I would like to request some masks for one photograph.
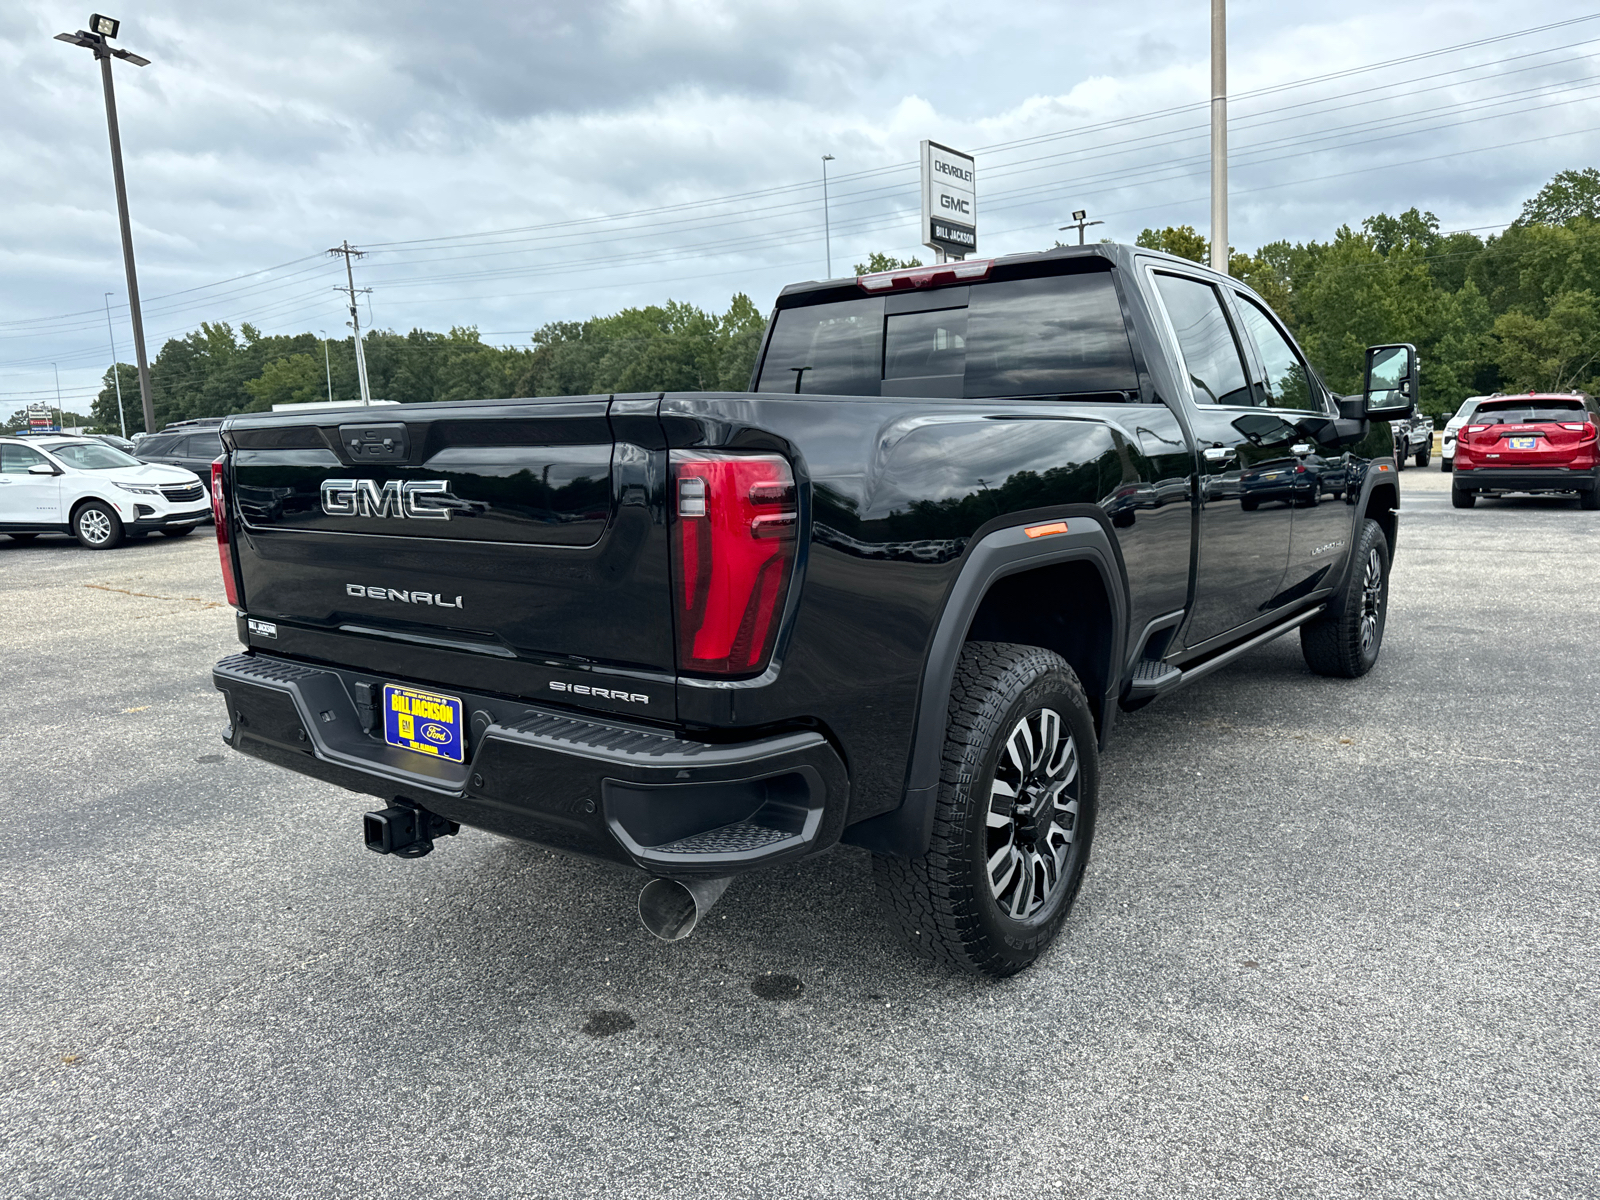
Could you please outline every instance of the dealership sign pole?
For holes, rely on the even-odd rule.
[[[935,250],[938,262],[963,258],[977,250],[975,174],[973,157],[924,139],[921,144],[922,225],[923,244]]]

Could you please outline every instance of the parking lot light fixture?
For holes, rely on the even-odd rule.
[[[155,425],[148,359],[145,344],[127,200],[111,66],[113,57],[140,67],[149,65],[150,60],[124,49],[110,46],[109,41],[116,36],[121,22],[99,14],[91,14],[90,29],[55,35],[56,40],[91,50],[101,69],[112,161],[136,358],[140,382],[145,431],[154,432]]]

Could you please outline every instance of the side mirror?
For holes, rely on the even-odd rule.
[[[1369,347],[1366,352],[1365,380],[1363,392],[1364,414],[1369,420],[1398,420],[1407,417],[1419,398],[1418,357],[1415,347],[1409,343]]]
[[[61,473],[54,466],[46,463],[41,463],[28,467],[28,474],[35,476],[54,476]]]

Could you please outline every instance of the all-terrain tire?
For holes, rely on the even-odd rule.
[[[874,855],[873,868],[877,892],[888,920],[916,952],[963,971],[997,977],[1013,975],[1031,965],[1057,937],[1081,885],[1092,842],[1100,781],[1093,715],[1081,684],[1069,664],[1049,650],[1024,644],[974,642],[965,646],[952,685],[931,843],[926,853],[913,859]]]
[[[92,550],[105,550],[117,547],[124,539],[124,526],[119,516],[108,504],[98,500],[90,500],[81,505],[73,514],[72,530],[80,544]]]
[[[1389,547],[1381,526],[1370,518],[1364,519],[1357,539],[1338,614],[1322,616],[1300,627],[1303,658],[1314,673],[1331,677],[1356,678],[1368,673],[1380,654],[1387,612],[1390,565]]]
[[[1468,509],[1473,508],[1476,502],[1476,493],[1468,489],[1453,487],[1451,495],[1452,507],[1459,509]]]
[[[1423,445],[1425,446],[1418,452],[1415,459],[1416,465],[1420,468],[1425,468],[1429,465],[1431,458],[1431,443]]]

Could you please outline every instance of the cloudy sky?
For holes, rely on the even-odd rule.
[[[343,331],[342,266],[322,252],[344,239],[371,252],[355,268],[380,328],[476,326],[494,343],[525,342],[538,325],[676,297],[720,310],[740,290],[765,308],[782,283],[826,274],[820,158],[829,163],[832,271],[842,275],[871,250],[918,254],[916,148],[923,137],[976,153],[982,254],[1048,247],[1074,207],[1106,220],[1095,233],[1129,241],[1145,226],[1207,223],[1208,5],[1205,0],[1130,0],[1117,6],[1029,0],[763,0],[486,0],[482,3],[127,0],[119,43],[153,61],[115,69],[149,353],[204,321],[252,322],[266,332]],[[1232,244],[1328,237],[1339,224],[1415,205],[1436,212],[1445,228],[1494,232],[1556,171],[1600,163],[1600,16],[1553,0],[1300,3],[1234,0],[1229,13]],[[110,360],[109,336],[133,359],[98,69],[88,52],[51,39],[87,24],[88,11],[45,0],[7,0],[0,24],[0,416],[30,398],[54,399],[57,368],[67,406],[84,410]]]

